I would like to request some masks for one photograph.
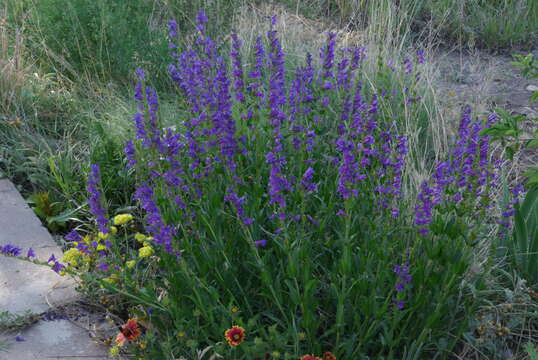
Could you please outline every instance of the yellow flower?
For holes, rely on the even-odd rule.
[[[138,233],[136,233],[134,237],[135,237],[135,239],[139,242],[144,242],[147,238],[144,234]]]
[[[115,357],[115,356],[119,355],[119,348],[118,346],[114,346],[110,348],[110,352],[109,353],[111,357]]]
[[[139,345],[140,349],[144,350],[146,348],[147,344],[146,342],[141,342]]]
[[[62,261],[74,267],[78,266],[78,261],[82,254],[81,253],[77,248],[71,248],[64,253]]]
[[[116,279],[108,278],[103,278],[102,280],[108,283],[113,284],[117,281]]]
[[[130,269],[134,267],[136,263],[136,260],[131,260],[129,261],[128,261],[125,263],[127,267],[128,268]]]
[[[108,238],[108,234],[104,234],[103,232],[99,232],[98,234],[98,238],[101,240],[104,240]]]
[[[115,216],[113,220],[115,225],[124,225],[133,220],[133,216],[130,214],[120,214],[116,216]]]
[[[83,238],[84,243],[87,245],[89,245],[90,244],[92,240],[90,236],[89,235],[85,235]]]
[[[97,251],[101,251],[106,250],[106,246],[102,244],[98,244],[98,246],[96,248]]]
[[[234,313],[234,314],[239,312],[239,309],[238,308],[234,306],[234,307],[231,308],[231,312]]]
[[[186,333],[184,331],[180,331],[176,336],[179,338],[184,338],[186,337]]]
[[[142,258],[149,257],[154,254],[154,251],[152,247],[148,246],[145,246],[139,249],[139,257]]]
[[[117,227],[113,226],[110,227],[110,232],[114,235],[116,235],[118,231]]]

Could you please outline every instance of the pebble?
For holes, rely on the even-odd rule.
[[[538,91],[538,86],[532,85],[528,85],[526,88],[527,91],[531,92]]]

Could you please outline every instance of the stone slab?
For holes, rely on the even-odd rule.
[[[54,321],[41,321],[18,335],[20,341],[15,341],[15,334],[9,338],[4,336],[0,341],[8,343],[7,351],[0,351],[0,360],[41,360],[52,359],[73,360],[77,359],[94,360],[108,359],[105,347],[92,341],[85,329],[79,327],[67,320],[56,320]]]
[[[72,283],[68,278],[62,277],[53,272],[50,268],[11,258],[0,256],[0,310],[15,313],[20,313],[28,310],[35,313],[40,313],[48,310],[51,304],[58,305],[58,300],[63,302],[73,300],[76,296]],[[48,231],[42,226],[40,221],[21,196],[11,182],[5,179],[0,181],[0,245],[11,244],[23,248],[24,255],[29,247],[33,248],[39,259],[45,262],[52,253],[61,258],[62,251],[55,243]]]
[[[28,311],[38,314],[44,313],[53,307],[74,301],[78,297],[71,279],[60,276],[47,267],[0,255],[0,311],[8,311],[12,313],[22,313]],[[0,360],[70,359],[85,359],[89,360],[106,359],[107,349],[94,342],[85,329],[68,320],[62,319],[53,321],[40,321],[19,334],[3,334],[0,338],[0,343],[8,343],[7,349],[0,350]],[[50,235],[10,181],[0,178],[0,245],[10,244],[23,248],[24,254],[30,246],[39,259],[46,261],[52,253],[61,258],[62,252]],[[20,336],[25,341],[15,341],[16,335]]]

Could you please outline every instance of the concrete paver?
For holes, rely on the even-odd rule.
[[[39,314],[49,310],[51,306],[55,306],[74,301],[77,295],[72,282],[66,277],[62,277],[53,272],[50,268],[11,258],[0,256],[0,312],[21,313],[28,311]],[[67,320],[46,321],[41,321],[22,332],[19,337],[25,341],[11,343],[6,351],[0,351],[0,360],[70,359],[82,358],[87,359],[106,359],[106,349],[93,342],[88,336],[88,332]],[[52,253],[61,258],[61,250],[10,181],[0,178],[0,245],[11,244],[23,248],[24,254],[30,246],[40,260],[47,260]],[[4,342],[15,337],[10,335],[0,340]]]

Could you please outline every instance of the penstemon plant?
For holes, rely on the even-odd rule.
[[[470,272],[474,245],[503,220],[493,215],[497,205],[491,193],[499,186],[498,169],[503,165],[491,158],[488,136],[481,134],[482,122],[473,119],[470,109],[464,109],[455,148],[437,167],[431,179],[422,184],[416,200],[406,165],[416,160],[403,124],[411,109],[422,101],[418,93],[419,67],[425,60],[422,50],[399,65],[380,59],[380,81],[367,80],[362,69],[367,50],[361,47],[336,50],[336,35],[331,32],[317,62],[310,54],[302,67],[289,71],[273,17],[265,38],[258,37],[252,59],[243,58],[241,40],[232,33],[229,59],[216,50],[221,47],[204,32],[208,20],[202,11],[196,18],[198,37],[193,47],[174,55],[169,74],[177,86],[179,103],[184,109],[184,117],[166,125],[159,116],[158,93],[146,85],[146,73],[138,68],[135,95],[138,110],[133,119],[136,137],[125,144],[126,165],[136,174],[138,186],[134,197],[141,212],[108,217],[99,188],[100,168],[93,164],[88,180],[89,204],[100,231],[82,236],[73,230],[66,239],[72,244],[55,270],[75,274],[83,280],[87,292],[114,299],[112,307],[129,318],[118,335],[112,353],[118,355],[120,347],[148,359],[198,358],[202,352],[230,359],[384,359],[446,358],[468,326],[466,315],[474,311],[474,299],[464,284],[481,287],[480,275]],[[169,25],[171,44],[178,33],[178,25],[172,20]],[[395,88],[383,87],[391,83],[403,84]],[[399,83],[386,80],[398,76]],[[18,255],[9,247],[8,255]]]

